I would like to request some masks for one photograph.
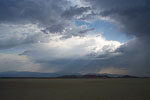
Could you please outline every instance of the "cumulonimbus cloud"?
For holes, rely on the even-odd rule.
[[[150,70],[150,65],[149,61],[150,57],[149,53],[150,49],[149,43],[150,41],[150,30],[149,26],[150,22],[150,0],[80,0],[80,2],[76,2],[76,4],[80,3],[80,5],[74,6],[71,1],[67,0],[4,0],[0,0],[0,29],[0,49],[7,49],[14,48],[26,44],[33,44],[32,46],[30,45],[20,56],[26,55],[31,60],[35,63],[41,64],[48,68],[61,69],[62,72],[69,72],[96,73],[103,69],[107,69],[113,67],[113,70],[124,69],[128,70],[128,74],[141,75],[145,75],[150,76],[149,72]],[[75,25],[75,21],[78,20],[86,21],[91,20],[100,20],[109,19],[105,21],[112,21],[120,27],[121,31],[128,35],[133,35],[134,39],[122,45],[118,42],[114,41],[108,41],[101,37],[88,37],[88,32],[93,30],[96,28],[89,28],[85,25],[79,26]],[[73,60],[67,60],[71,58],[78,58]],[[80,59],[83,57],[88,59]],[[85,6],[81,5],[88,4]],[[64,66],[60,68],[61,65]],[[54,37],[56,36],[60,38]]]
[[[150,56],[149,55],[150,46],[148,44],[150,41],[150,30],[149,26],[150,22],[149,16],[150,18],[150,7],[149,5],[150,1],[148,0],[106,0],[84,0],[86,1],[90,4],[96,14],[96,16],[104,17],[108,17],[108,18],[113,20],[116,22],[117,22],[121,29],[125,33],[129,35],[130,34],[135,36],[135,39],[132,40],[126,43],[116,50],[116,52],[119,52],[123,54],[120,56],[114,57],[113,59],[109,59],[102,61],[95,61],[91,63],[91,65],[94,64],[100,69],[103,67],[107,67],[114,66],[117,68],[126,68],[130,70],[132,70],[130,74],[145,75],[149,75],[150,67],[149,69],[150,64],[148,60]]]

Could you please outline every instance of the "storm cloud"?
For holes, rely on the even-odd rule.
[[[81,7],[73,6],[75,7],[70,7],[69,9],[62,13],[62,17],[69,19],[70,19],[76,16],[80,16],[85,12],[89,11],[90,9],[90,7]]]
[[[50,40],[45,38],[50,36],[43,35],[46,34],[65,34],[65,35],[64,37],[68,37],[69,37],[73,35],[80,36],[81,33],[86,33],[91,30],[87,28],[83,29],[74,25],[74,21],[70,20],[70,18],[76,16],[80,15],[84,12],[88,11],[89,7],[79,7],[73,6],[73,5],[70,1],[64,0],[59,0],[54,2],[53,0],[21,0],[23,1],[17,0],[1,0],[0,3],[0,13],[1,11],[0,18],[0,23],[1,29],[0,36],[3,38],[0,38],[0,49],[4,49],[11,48],[15,47],[19,45],[29,44],[33,43],[44,42]],[[69,15],[70,17],[68,18],[66,13],[68,12],[72,12],[71,10],[76,13],[70,13]],[[69,31],[71,29],[70,28],[74,30],[74,32]],[[67,35],[67,36],[66,35],[69,32],[71,33]],[[63,15],[64,16],[66,17],[64,19]]]
[[[129,70],[129,74],[144,75],[149,75],[150,67],[149,69],[150,64],[149,61],[150,57],[149,52],[150,48],[149,44],[150,40],[150,8],[149,4],[150,4],[149,0],[107,0],[109,1],[103,0],[85,0],[90,3],[96,14],[96,16],[105,17],[106,17],[111,20],[112,20],[119,25],[121,30],[126,34],[135,36],[135,38],[134,39],[129,41],[116,50],[115,52],[121,53],[121,55],[116,57],[111,58],[113,59],[101,60],[91,62],[91,65],[97,65],[97,67],[97,68],[91,68],[97,71],[96,69],[98,68],[99,70],[109,67],[122,68],[126,68],[124,69]]]
[[[0,51],[1,55],[0,60],[0,66],[2,71],[7,71],[7,69],[23,71],[25,67],[27,72],[31,66],[32,71],[49,72],[72,73],[102,73],[123,74],[127,74],[143,76],[150,76],[150,61],[149,63],[150,55],[150,45],[149,47],[150,39],[150,0],[79,0],[75,1],[67,0],[0,0]],[[132,36],[133,38],[123,43],[113,40],[108,40],[103,36],[102,32],[96,31],[102,26],[94,25],[89,26],[95,22],[93,21],[103,21],[103,20],[109,23],[112,23],[118,27],[122,33],[128,36]],[[17,52],[19,47],[21,48],[21,52]],[[15,52],[12,54],[11,48],[13,48]],[[6,61],[7,58],[10,61]],[[7,63],[5,68],[5,63]],[[34,67],[37,65],[39,67]],[[19,66],[22,64],[20,68]],[[12,67],[9,65],[13,65]]]
[[[149,20],[150,14],[150,5],[149,7],[150,1],[148,0],[115,0],[107,0],[109,1],[101,0],[85,0],[88,1],[91,5],[92,7],[99,16],[105,17],[109,17],[109,18],[114,20],[123,26],[121,26],[121,27],[124,32],[125,30],[125,33],[132,34],[138,36],[138,37],[141,36],[149,35],[150,31],[149,27],[150,19]]]
[[[60,16],[60,15],[63,11],[65,8],[64,4],[65,5],[69,4],[67,3],[70,3],[64,0],[59,0],[55,2],[53,2],[53,0],[21,0],[23,1],[17,0],[1,0],[0,3],[0,7],[1,7],[0,11],[1,13],[0,18],[0,22],[2,23],[6,22],[17,23],[39,23],[43,25],[53,25],[53,23],[57,23],[62,22]],[[51,10],[52,9],[54,10]]]

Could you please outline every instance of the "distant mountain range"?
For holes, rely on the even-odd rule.
[[[139,78],[141,77],[127,75],[120,75],[106,74],[88,74],[86,75],[66,75],[58,77],[60,78]]]
[[[7,72],[1,72],[0,74],[0,78],[143,78],[141,77],[133,76],[129,75],[125,75],[111,74],[87,74],[83,75],[77,74],[62,74],[58,73],[60,74],[56,73],[48,73],[32,72],[21,72],[13,71],[9,71]]]

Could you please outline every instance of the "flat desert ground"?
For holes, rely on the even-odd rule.
[[[150,100],[150,79],[147,78],[143,79],[135,78],[129,79],[125,78],[125,79],[114,78],[112,79],[0,79],[0,100]]]

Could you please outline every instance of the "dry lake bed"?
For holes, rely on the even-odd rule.
[[[115,78],[113,79],[0,79],[0,100],[150,100],[150,79],[147,78],[143,79],[134,78],[130,79],[125,78],[123,79]]]

